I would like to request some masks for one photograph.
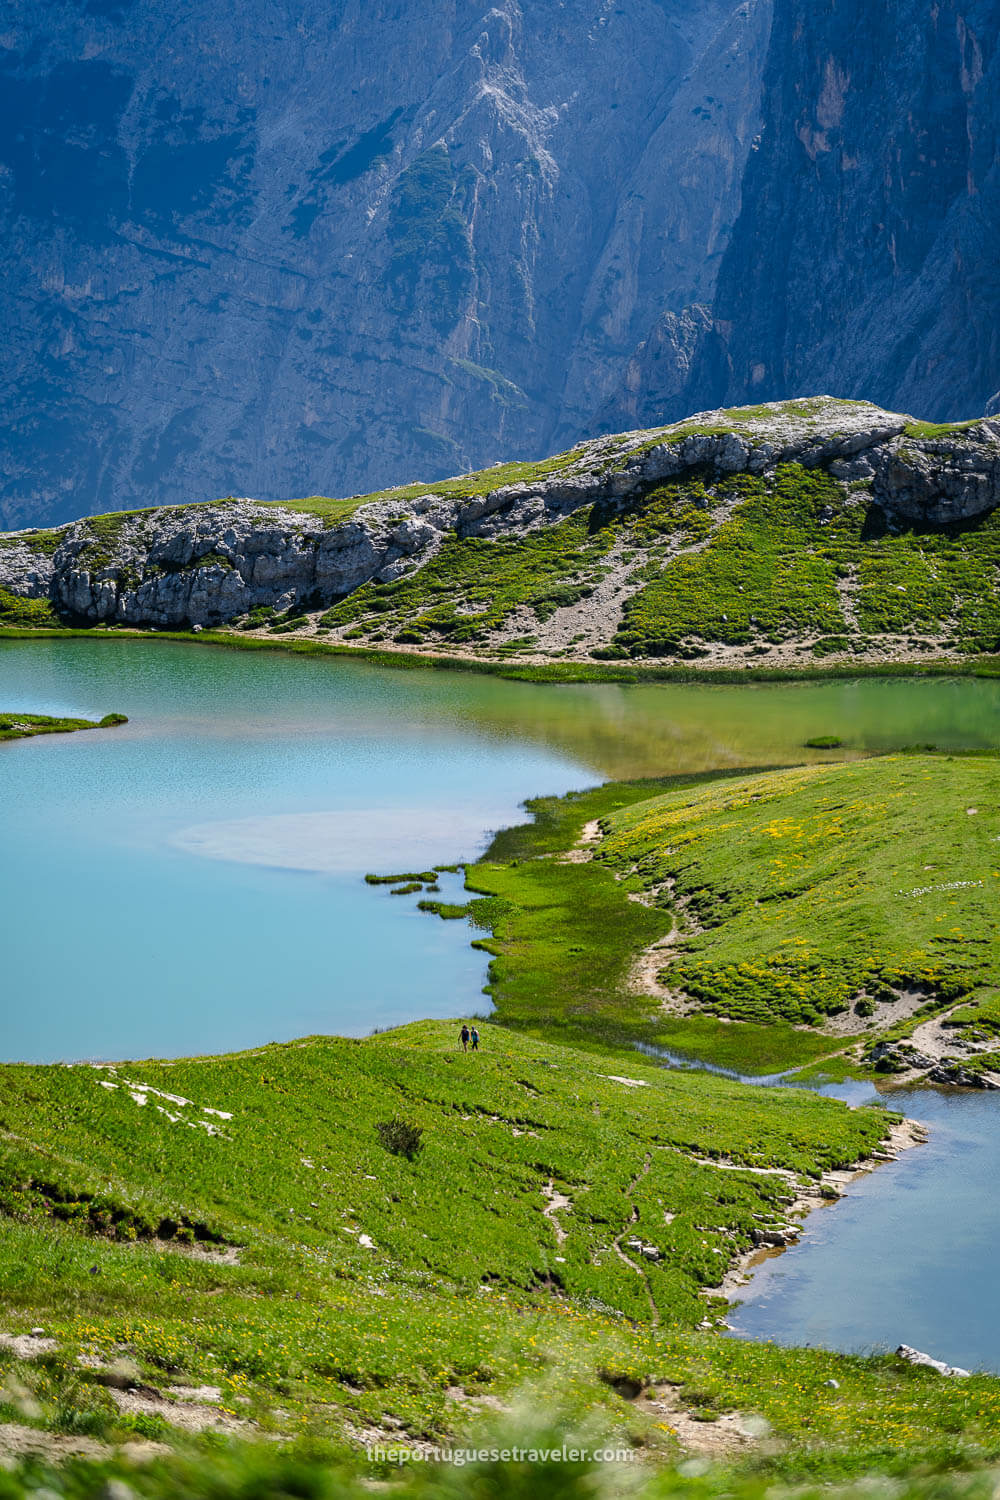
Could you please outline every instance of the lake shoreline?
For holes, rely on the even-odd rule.
[[[760,666],[677,665],[663,666],[579,659],[556,662],[491,661],[478,656],[431,653],[407,645],[390,648],[354,647],[305,635],[290,634],[280,638],[245,635],[226,630],[178,631],[99,627],[93,628],[18,627],[0,626],[0,641],[50,639],[167,641],[248,651],[271,650],[294,654],[342,657],[392,669],[472,672],[509,680],[552,684],[601,684],[635,685],[672,684],[743,685],[891,678],[970,678],[993,679],[1000,677],[1000,657],[991,656],[922,658],[897,655],[881,660],[831,660],[824,664]]]
[[[788,1208],[788,1237],[783,1244],[762,1243],[732,1259],[717,1292],[728,1299],[731,1305],[739,1302],[739,1294],[752,1278],[752,1272],[765,1261],[782,1254],[798,1242],[799,1235],[790,1233],[796,1225],[800,1230],[806,1217],[820,1207],[835,1207],[846,1194],[846,1188],[852,1182],[876,1172],[879,1168],[895,1162],[901,1152],[926,1144],[929,1138],[928,1127],[904,1115],[900,1120],[892,1122],[878,1153],[872,1153],[845,1168],[828,1171],[807,1187],[800,1186]]]
[[[338,672],[329,672],[318,663],[312,667],[301,668],[298,672],[293,668],[287,668],[275,658],[261,657],[259,653],[273,645],[285,650],[292,649],[297,655],[301,650],[301,643],[297,646],[293,643],[284,641],[256,640],[252,642],[241,641],[237,638],[227,637],[205,639],[204,634],[172,637],[167,632],[158,632],[151,635],[145,632],[86,631],[77,633],[76,637],[88,640],[112,640],[118,638],[128,641],[127,645],[119,648],[121,654],[131,656],[132,652],[131,642],[136,639],[173,639],[182,644],[188,643],[244,646],[251,648],[251,656],[241,658],[230,656],[228,669],[223,658],[186,653],[177,655],[176,664],[172,669],[186,684],[189,678],[203,678],[207,684],[211,682],[211,689],[206,688],[203,698],[193,700],[199,711],[214,720],[217,713],[221,712],[222,699],[218,696],[222,678],[231,670],[241,684],[241,690],[245,695],[246,687],[242,686],[242,679],[249,674],[255,678],[263,672],[277,689],[279,682],[285,685],[290,677],[347,679],[357,677],[362,680],[357,692],[357,702],[351,700],[349,706],[352,713],[363,703],[366,716],[371,713],[370,695],[376,690],[374,683],[367,680],[369,675],[373,678],[380,674],[345,670]],[[789,1181],[788,1194],[792,1198],[791,1207],[775,1206],[775,1218],[781,1222],[774,1227],[779,1227],[790,1217],[803,1216],[812,1210],[822,1198],[822,1188],[831,1189],[828,1201],[834,1201],[834,1193],[841,1191],[844,1183],[861,1174],[870,1172],[885,1159],[884,1149],[887,1144],[889,1149],[903,1145],[900,1141],[894,1140],[890,1131],[887,1143],[883,1137],[867,1158],[859,1159],[856,1154],[840,1153],[827,1159],[832,1161],[851,1162],[852,1166],[847,1171],[847,1176],[839,1178],[834,1174],[827,1174],[814,1180],[804,1179],[798,1173],[796,1182]],[[232,1044],[224,1042],[222,1047],[211,1045],[207,1047],[185,1048],[180,1055],[167,1053],[168,1062],[164,1059],[164,1064],[172,1069],[185,1064],[194,1055],[223,1058],[230,1056]],[[761,1253],[767,1254],[767,1247],[759,1244],[731,1261],[717,1261],[720,1269],[728,1263],[728,1277],[741,1276],[736,1285],[743,1285],[742,1278]],[[426,693],[427,687],[421,685],[420,680],[414,680],[409,684],[398,679],[394,683],[386,682],[383,689],[391,701],[391,713],[397,716],[401,709],[401,696],[404,700],[409,689],[420,689],[421,693]],[[307,1024],[296,1031],[289,1032],[287,1039],[293,1047],[297,1045],[294,1038],[314,1035],[320,1030],[324,1034],[336,1035],[340,1030],[335,1016],[329,1013],[322,1019],[327,1023],[317,1027]],[[20,663],[15,674],[20,677],[22,690],[33,685],[37,669],[33,663],[33,653],[12,652],[7,655],[11,658],[18,658]],[[132,669],[144,689],[148,691],[150,674],[156,675],[154,659],[147,654],[139,653],[132,657]],[[949,699],[960,692],[959,687],[939,687],[935,685],[920,691],[916,689],[894,690],[907,699],[922,699],[924,692],[935,700],[942,694]],[[926,730],[927,737],[933,737],[933,726],[924,707],[917,703],[914,717],[910,714],[911,723],[907,727],[907,739],[918,737],[912,732],[913,722],[917,723],[921,731]],[[885,696],[894,691],[891,687],[872,687],[851,689],[852,698],[874,693],[878,701],[879,712],[885,714]],[[233,746],[221,740],[211,744],[212,757],[228,765],[233,752]],[[164,1053],[155,1046],[140,1053],[131,1050],[126,1044],[125,1050],[130,1051],[133,1058],[144,1057],[147,1064],[153,1065],[158,1057],[163,1059]],[[415,863],[406,861],[402,864],[380,862],[382,868],[430,869],[433,859]],[[877,1133],[886,1129],[888,1122],[877,1118],[869,1123],[869,1145]],[[78,656],[82,653],[70,652],[64,663],[72,678],[77,675]],[[109,658],[109,653],[94,651],[88,653],[82,648],[97,668],[99,658],[102,671]],[[492,826],[505,828],[509,833],[514,820],[509,806],[505,815],[501,814],[501,820]],[[594,819],[587,820],[581,807],[573,801],[573,818],[578,817],[584,827]],[[533,706],[528,709],[525,716],[535,717],[538,710],[533,704],[544,695],[534,693],[520,697],[530,697]],[[794,730],[794,744],[806,743],[806,728],[803,726]],[[331,650],[328,646],[314,653],[325,655],[366,655],[352,651],[348,653]],[[995,685],[991,681],[982,688],[974,689],[976,693],[985,692],[992,704]],[[462,695],[467,695],[475,685],[472,678],[466,677],[464,688],[459,682],[458,687]],[[407,1020],[412,1020],[413,1016],[430,1016],[434,1012],[421,1008],[409,1013]],[[567,878],[576,871],[576,866],[564,866],[560,864],[558,868]],[[171,763],[175,766],[184,766],[188,758],[171,755]],[[46,649],[45,655],[59,656],[63,648],[56,645]],[[40,632],[23,632],[21,639],[40,640]],[[165,663],[170,653],[157,653],[155,663]],[[661,756],[665,753],[663,742],[657,738],[656,755]],[[407,660],[405,664],[417,667],[425,664],[419,658]],[[995,712],[991,711],[989,723],[994,745],[993,728],[995,721]],[[429,685],[432,692],[437,693],[436,685],[428,677],[423,682]],[[434,922],[430,936],[432,940],[441,929]],[[615,716],[616,735],[621,733],[621,720]],[[715,1318],[721,1317],[724,1311],[720,1306],[712,1312]],[[406,775],[411,775],[412,761],[406,760]],[[818,718],[815,728],[827,728],[827,724]],[[741,1238],[741,1244],[747,1244],[750,1234],[745,1232]],[[340,722],[342,715],[339,710],[330,720]],[[311,714],[314,691],[310,688],[309,709]],[[961,694],[969,694],[974,690],[971,686],[961,689]],[[708,1295],[718,1294],[718,1288],[706,1288]],[[397,903],[389,901],[381,903],[387,907],[395,907]],[[366,719],[367,731],[372,733],[372,723]],[[174,816],[175,803],[171,801],[171,821]],[[834,727],[843,728],[839,720],[833,720]],[[831,674],[826,672],[814,675],[828,678]],[[597,788],[589,794],[596,797],[601,789]],[[731,1289],[724,1284],[722,1289],[724,1295]],[[265,690],[261,695],[269,702],[269,695]],[[904,1144],[911,1145],[918,1143],[913,1138]],[[140,710],[135,716],[141,719],[141,705],[136,705]],[[93,851],[88,851],[88,869]],[[120,1057],[121,1053],[116,1049],[111,1055]],[[768,699],[768,694],[762,690],[761,698]],[[710,734],[716,734],[716,729],[710,725]],[[859,711],[857,703],[851,710],[855,713]],[[707,694],[702,702],[707,703],[711,700]],[[192,826],[200,820],[191,817]],[[100,1048],[103,1055],[109,1055],[105,1048]],[[583,694],[583,702],[586,707],[587,694]],[[296,906],[301,898],[296,891]],[[780,1192],[786,1191],[782,1185],[776,1189]],[[483,689],[491,693],[501,689]],[[730,1252],[734,1247],[731,1240],[728,1248]],[[669,693],[665,689],[662,696],[669,697]],[[975,801],[980,800],[970,795],[969,800]],[[648,695],[659,699],[661,694]],[[314,799],[313,806],[322,805]],[[748,707],[752,699],[745,699]],[[693,701],[699,695],[690,695]],[[125,703],[126,707],[132,708],[131,703]],[[213,801],[214,811],[219,811]],[[56,633],[57,639],[64,633]],[[743,716],[737,712],[737,716],[742,720]],[[745,769],[733,767],[733,771]],[[397,1029],[391,1025],[385,1029]],[[731,715],[732,709],[724,710]],[[192,711],[186,708],[185,715]],[[12,660],[12,671],[16,664]],[[253,654],[254,650],[258,653],[255,658]],[[87,803],[84,797],[80,802]],[[241,1051],[249,1050],[242,1046]],[[807,717],[813,713],[811,708]],[[764,1230],[763,1220],[760,1227]],[[925,677],[931,674],[921,673]],[[681,692],[677,696],[686,696]],[[650,789],[646,787],[646,796]],[[638,696],[633,701],[638,703]],[[774,691],[781,692],[780,687]],[[738,697],[734,692],[733,699]],[[228,822],[224,830],[229,828]],[[754,695],[755,702],[758,695]],[[773,1248],[780,1248],[775,1244]],[[58,683],[58,678],[53,679]]]

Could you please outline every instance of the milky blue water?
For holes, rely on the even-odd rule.
[[[411,676],[279,657],[142,645],[57,643],[0,646],[0,701],[8,708],[99,716],[112,707],[131,716],[126,727],[0,745],[0,881],[3,942],[0,1056],[21,1060],[130,1057],[226,1050],[318,1032],[360,1033],[420,1016],[455,1016],[484,1008],[485,957],[470,948],[466,924],[434,921],[403,900],[364,885],[363,872],[420,869],[481,850],[489,831],[517,819],[520,800],[531,791],[560,791],[593,775],[571,757],[463,722],[448,710],[446,690],[432,707]]]
[[[22,1060],[138,1057],[228,1050],[318,1032],[354,1034],[424,1016],[457,1017],[484,1008],[485,957],[470,948],[467,928],[418,914],[412,901],[363,885],[363,872],[420,869],[482,851],[492,830],[517,820],[522,799],[618,776],[823,759],[802,745],[815,734],[841,733],[848,754],[929,739],[955,746],[1000,745],[1000,683],[972,681],[845,682],[747,688],[531,685],[466,673],[384,670],[342,659],[95,638],[0,642],[0,708],[99,717],[113,710],[129,714],[126,727],[0,745],[0,911],[3,989],[0,1058]]]
[[[363,872],[417,869],[481,851],[491,830],[517,820],[522,798],[622,776],[826,758],[802,747],[806,737],[838,732],[848,755],[930,740],[945,748],[1000,747],[1000,683],[969,681],[844,682],[746,688],[534,686],[467,674],[378,670],[352,661],[100,639],[0,642],[0,708],[99,718],[111,710],[130,715],[126,728],[0,744],[0,1058],[22,1060],[138,1057],[228,1050],[319,1032],[354,1034],[420,1017],[458,1017],[484,1008],[485,957],[471,949],[466,924],[427,918],[407,899],[364,885]],[[1000,1369],[1000,1316],[993,1269],[1000,1228],[1000,1099],[923,1090],[886,1101],[931,1125],[931,1142],[854,1184],[840,1205],[811,1214],[800,1246],[763,1262],[732,1321],[747,1336],[857,1350],[908,1342],[956,1364]],[[446,896],[459,894],[458,878],[442,876]]]
[[[850,1184],[845,1199],[807,1215],[801,1241],[780,1254],[763,1257],[728,1322],[739,1335],[790,1345],[810,1344],[859,1353],[896,1348],[902,1342],[964,1369],[1000,1371],[1000,1295],[997,1284],[996,1247],[1000,1239],[1000,1196],[997,1191],[1000,1156],[1000,1098],[991,1093],[896,1089],[883,1092],[886,1104],[928,1125],[929,1141]]]

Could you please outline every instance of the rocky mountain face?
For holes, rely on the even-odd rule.
[[[243,0],[239,7],[171,0],[13,0],[0,33],[0,224],[6,249],[0,306],[6,337],[0,344],[0,521],[12,527],[125,507],[248,492],[266,500],[312,493],[343,494],[564,448],[589,433],[656,424],[697,408],[829,388],[946,418],[981,410],[1000,382],[994,301],[996,48],[1000,3],[822,0],[444,0],[430,8],[404,0]]]
[[[623,362],[663,310],[707,299],[738,205],[740,175],[759,116],[759,78],[770,20],[770,0],[499,0],[493,5],[447,0],[430,7],[400,0],[245,0],[238,6],[170,0],[16,0],[0,40],[0,216],[5,247],[0,382],[6,418],[0,437],[0,520],[11,526],[136,505],[251,493],[266,499],[367,490],[414,477],[451,474],[508,456],[552,451],[557,433],[579,438],[619,380]]]
[[[994,251],[1000,219],[1000,48],[1000,5],[994,0],[938,0],[931,6],[896,0],[872,6],[857,0],[780,0],[776,7],[763,83],[762,126],[744,174],[741,211],[724,256],[713,302],[712,328],[702,343],[686,394],[691,407],[740,400],[767,400],[799,390],[830,389],[946,419],[986,409],[1000,382],[1000,292]]]
[[[637,539],[657,565],[703,551],[707,538],[734,513],[732,503],[714,486],[737,475],[771,479],[790,464],[799,475],[817,471],[829,482],[837,507],[859,507],[898,528],[943,528],[987,515],[1000,505],[1000,422],[987,420],[938,430],[866,404],[819,398],[731,412],[705,412],[673,426],[595,439],[547,463],[486,471],[427,490],[414,485],[361,504],[341,521],[319,512],[245,500],[117,514],[72,523],[57,530],[0,536],[0,589],[15,597],[50,601],[58,615],[69,622],[181,627],[219,625],[256,612],[322,612],[369,584],[394,586],[415,578],[449,545],[477,541],[495,544],[479,561],[487,571],[512,543],[524,547],[540,534],[556,532],[569,518],[583,516],[582,535],[561,557],[566,578],[590,598],[589,582],[604,581],[621,546],[585,542],[667,482],[679,496],[711,513],[711,525],[691,535],[681,512],[676,543],[661,557],[654,544],[668,525],[644,523]],[[612,583],[619,596],[651,580],[645,558],[628,549]],[[621,621],[621,597],[607,620],[602,645]],[[461,590],[462,566],[453,557],[448,589]],[[819,504],[816,519],[820,525],[832,518],[833,506]],[[571,611],[577,599],[554,594]]]

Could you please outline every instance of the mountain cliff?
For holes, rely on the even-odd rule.
[[[0,537],[0,619],[8,624],[102,624],[186,628],[236,623],[244,631],[532,662],[553,658],[652,659],[738,665],[801,662],[804,655],[881,660],[995,651],[1000,645],[1000,605],[995,586],[1000,556],[1000,421],[933,426],[870,405],[823,398],[704,413],[672,426],[598,438],[542,463],[505,465],[431,486],[417,484],[346,502],[322,499],[276,504],[242,500],[118,513]]]
[[[21,4],[0,41],[0,214],[6,252],[0,311],[10,335],[0,350],[0,387],[8,420],[0,437],[0,519],[13,526],[133,504],[172,503],[232,492],[267,496],[373,488],[416,473],[435,477],[579,438],[621,378],[624,363],[662,309],[707,300],[738,204],[740,174],[759,118],[759,77],[770,19],[769,0],[624,0],[500,0],[494,6],[447,0],[431,8],[385,0],[182,6],[177,0],[69,0],[36,9]]]
[[[1000,381],[997,332],[1000,297],[993,252],[1000,213],[997,100],[1000,96],[1000,4],[948,0],[925,7],[899,0],[873,6],[835,0],[782,0],[776,5],[762,92],[762,127],[744,175],[741,210],[720,268],[710,333],[703,339],[686,396],[692,406],[782,397],[797,389],[828,389],[945,418],[987,409]]]
[[[178,0],[56,0],[42,7],[14,4],[0,38],[0,217],[6,249],[0,311],[8,335],[0,348],[0,523],[25,526],[128,505],[174,504],[231,492],[265,497],[371,489],[417,474],[427,479],[570,445],[587,434],[672,421],[693,410],[826,388],[947,419],[982,410],[1000,383],[993,248],[997,224],[995,127],[997,3],[865,6],[858,0],[495,0],[445,0],[430,9],[399,0],[181,5]]]

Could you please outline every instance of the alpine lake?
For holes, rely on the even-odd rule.
[[[0,640],[0,709],[97,719],[112,711],[129,715],[125,727],[5,743],[0,749],[0,833],[5,989],[0,1054],[7,1061],[103,1060],[232,1051],[320,1032],[359,1035],[421,1017],[464,1017],[485,1011],[486,956],[471,947],[467,924],[429,919],[410,899],[364,883],[365,872],[421,871],[482,853],[493,831],[521,819],[522,800],[620,778],[839,759],[929,742],[943,750],[1000,749],[1000,680],[907,678],[740,686],[522,683],[469,672],[384,669],[350,659],[121,639]],[[1000,1226],[995,1164],[1000,1157],[1000,1103],[996,1095],[883,1088],[883,1101],[930,1126],[930,1142],[852,1184],[843,1203],[811,1213],[798,1246],[762,1258],[730,1321],[739,1336],[860,1351],[907,1342],[958,1365],[1000,1371],[1000,1310],[992,1261]],[[868,1084],[827,1087],[855,1105],[877,1097]],[[442,899],[460,899],[462,874],[441,874]],[[827,734],[842,738],[841,750],[809,750],[804,742]]]

